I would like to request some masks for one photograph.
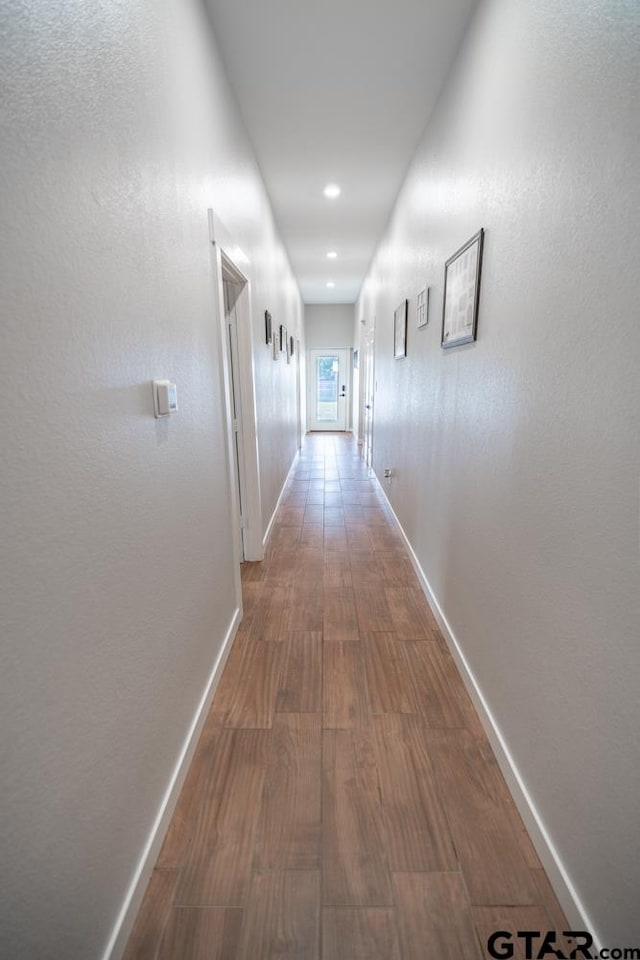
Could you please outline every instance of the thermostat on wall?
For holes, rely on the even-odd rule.
[[[177,389],[176,384],[172,383],[168,380],[153,380],[154,416],[157,418],[167,417],[172,413],[176,412],[178,408],[177,401]]]

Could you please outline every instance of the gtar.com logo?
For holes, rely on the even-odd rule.
[[[587,931],[562,931],[561,935],[554,931],[525,931],[515,933],[507,931],[496,931],[489,936],[487,942],[487,949],[489,956],[498,960],[512,960],[516,955],[523,960],[545,960],[545,958],[556,958],[556,960],[576,960],[580,957],[589,960],[640,960],[640,947],[612,948],[601,948],[599,952],[594,949],[593,937]],[[568,954],[562,949],[561,942],[571,945]]]

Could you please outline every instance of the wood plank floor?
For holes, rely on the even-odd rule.
[[[349,435],[309,435],[283,497],[264,562],[242,565],[244,616],[125,954],[125,960],[458,960],[487,958],[486,938],[494,929],[568,929],[512,800],[453,661],[425,599],[402,542]]]

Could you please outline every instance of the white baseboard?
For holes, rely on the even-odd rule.
[[[372,471],[372,478],[391,512],[408,552],[424,593],[473,702],[516,805],[558,900],[572,929],[589,931],[594,938],[594,946],[600,951],[601,946],[595,930],[537,810],[511,754],[506,741],[457,639],[445,615],[382,485]]]
[[[273,527],[277,513],[292,473],[299,458],[299,451],[297,451],[293,459],[286,477],[284,481],[279,495],[268,525],[263,537],[263,548],[266,548],[267,543]]]
[[[220,652],[215,662],[176,764],[153,826],[103,956],[103,960],[120,960],[127,943],[176,805],[219,680],[241,620],[241,609],[237,608],[232,618]]]

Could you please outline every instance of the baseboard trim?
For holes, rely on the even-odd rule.
[[[266,530],[263,537],[263,547],[265,549],[275,521],[275,519],[290,478],[296,464],[299,458],[299,451],[296,452],[284,481]]]
[[[103,955],[103,960],[120,960],[125,949],[172,816],[218,683],[242,617],[241,610],[239,606],[233,615],[222,646],[209,677],[202,697],[186,737],[146,845],[128,890],[108,944]]]
[[[466,658],[461,645],[450,625],[427,578],[410,541],[381,483],[372,471],[371,477],[384,500],[395,522],[411,560],[425,595],[476,709],[502,772],[557,898],[572,929],[589,931],[594,938],[594,945],[599,951],[602,947],[595,930],[529,793],[498,724]]]

